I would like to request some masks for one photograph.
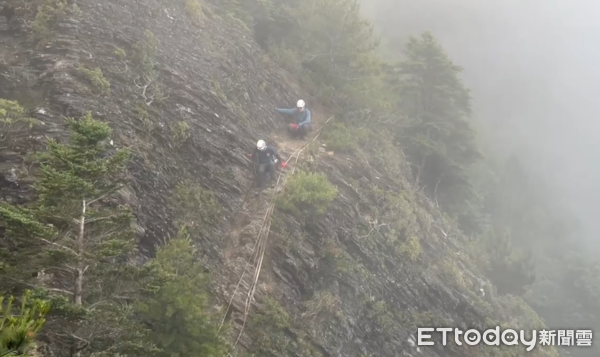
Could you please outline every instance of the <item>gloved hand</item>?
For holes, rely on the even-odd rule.
[[[281,163],[281,167],[284,168],[287,166],[287,163],[282,161]]]
[[[291,124],[291,128],[293,129],[297,129],[298,127],[298,125],[296,124]]]

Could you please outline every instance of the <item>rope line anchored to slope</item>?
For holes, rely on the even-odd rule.
[[[244,309],[244,314],[242,326],[238,336],[233,346],[234,348],[239,341],[243,333],[251,305],[256,289],[261,271],[264,255],[267,245],[270,232],[272,214],[274,210],[277,197],[281,194],[289,176],[296,172],[296,164],[298,163],[301,153],[321,135],[322,131],[325,127],[335,116],[330,116],[318,131],[314,138],[304,144],[293,152],[285,162],[286,164],[294,159],[294,164],[292,170],[287,176],[283,170],[279,172],[274,191],[270,199],[270,202],[261,223],[261,227],[257,235],[250,259],[246,263],[243,271],[230,300],[219,327],[219,331],[224,324],[240,286],[241,286],[245,275],[251,266],[254,267],[253,278],[252,282],[248,289]]]

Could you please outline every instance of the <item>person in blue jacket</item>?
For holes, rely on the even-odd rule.
[[[297,138],[305,139],[306,135],[312,128],[312,123],[311,112],[306,106],[305,102],[302,99],[298,100],[296,108],[291,109],[279,108],[274,108],[277,112],[288,115],[293,115],[295,118],[295,123],[290,124],[289,128],[289,132],[292,137]]]

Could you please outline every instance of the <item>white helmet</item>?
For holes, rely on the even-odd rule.
[[[305,106],[305,102],[301,99],[297,101],[297,108],[304,108]]]
[[[266,149],[266,142],[263,140],[259,140],[256,145],[256,146],[258,150],[263,151]]]

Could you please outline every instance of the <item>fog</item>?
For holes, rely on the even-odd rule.
[[[377,29],[404,41],[407,35],[429,30],[442,42],[452,60],[465,68],[463,79],[473,92],[475,116],[488,143],[503,151],[517,151],[528,159],[529,166],[547,179],[555,187],[556,201],[564,200],[564,206],[570,208],[582,223],[581,241],[596,252],[600,251],[595,232],[598,219],[600,198],[600,121],[598,117],[600,99],[600,2],[591,0],[513,0],[491,1],[453,0],[364,0],[363,10],[375,23]]]

